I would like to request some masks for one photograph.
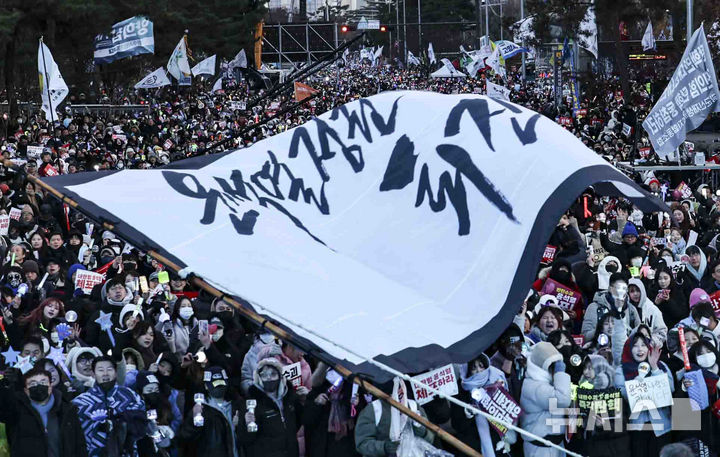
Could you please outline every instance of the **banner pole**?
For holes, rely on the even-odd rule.
[[[456,449],[469,457],[483,457],[481,454],[454,436],[422,416],[400,403],[368,381],[355,375],[348,369],[319,354],[314,354],[317,358],[326,363],[345,378],[362,387],[374,396],[384,401],[415,421],[420,423]],[[387,372],[425,389],[457,405],[468,409],[487,418],[494,420],[521,434],[559,450],[572,457],[582,457],[581,455],[563,448],[545,439],[507,422],[496,418],[472,405],[463,402],[453,397],[448,396],[429,386],[422,384],[408,376],[382,363],[369,358],[367,362]],[[249,309],[232,297],[227,295],[204,280],[188,272],[187,279],[198,287],[232,305],[240,313],[260,326],[266,328],[272,333],[302,348],[303,344],[294,340],[294,336],[270,320]],[[24,173],[29,181],[35,183],[69,206],[80,211],[79,204],[37,177],[26,174],[24,170],[9,160],[3,160],[5,167]],[[149,250],[147,254],[158,261],[169,267],[178,274],[184,269],[163,255],[153,250]],[[98,221],[106,230],[115,231],[115,226],[107,222]],[[323,338],[330,343],[339,348],[352,352],[336,343]]]
[[[50,110],[51,122],[54,126],[55,119],[54,118],[54,111],[51,98],[49,86],[49,81],[47,76],[47,72],[44,51],[44,47],[43,36],[41,36],[40,41],[41,47],[40,45],[42,55],[44,75],[43,82],[46,87],[48,96],[48,101]]]

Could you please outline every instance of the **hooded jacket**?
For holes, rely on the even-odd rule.
[[[274,358],[268,358],[258,362],[253,378],[253,383],[249,390],[247,399],[256,399],[255,418],[258,428],[257,432],[248,432],[244,423],[237,427],[238,442],[244,445],[247,457],[297,457],[299,453],[297,434],[298,430],[302,424],[302,405],[292,389],[288,388],[285,379],[282,375],[282,364]],[[280,375],[277,396],[270,396],[265,391],[259,373],[266,366],[273,366]],[[246,411],[244,405],[240,407],[240,417],[244,419]]]
[[[628,304],[625,308],[624,312],[621,318],[613,318],[613,332],[611,336],[613,360],[617,363],[620,360],[623,346],[629,335],[632,330],[641,324],[640,318],[636,308],[632,305]],[[582,324],[582,333],[586,341],[591,341],[594,339],[597,325],[601,317],[615,308],[614,299],[609,292],[599,292],[595,297],[595,299],[586,310],[585,317]]]
[[[132,291],[126,286],[126,295],[121,302],[116,302],[107,298],[107,287],[108,283],[107,281],[102,285],[101,292],[102,302],[99,310],[94,313],[90,316],[86,325],[84,339],[87,344],[100,348],[103,354],[114,347],[108,336],[106,331],[102,331],[99,324],[95,321],[100,317],[100,311],[111,313],[112,331],[116,340],[118,333],[117,329],[121,327],[119,317],[124,307],[131,302],[133,297]]]
[[[551,410],[551,399],[557,399],[556,408],[567,408],[571,403],[571,376],[564,372],[553,373],[549,371],[552,364],[556,362],[562,361],[562,356],[556,349],[551,355],[543,359],[541,365],[533,361],[536,357],[530,356],[527,361],[527,371],[520,399],[520,404],[524,411],[520,419],[520,427],[538,436],[543,437],[554,434],[552,424],[553,416],[557,419],[563,417],[558,414],[552,415]],[[528,446],[536,447],[526,440],[525,445],[526,451],[525,455],[535,455],[527,451]],[[537,350],[542,350],[543,344],[548,345],[550,343],[540,343],[533,348],[533,352]],[[561,426],[560,433],[564,433],[565,427]]]
[[[650,328],[653,341],[657,346],[662,347],[667,339],[668,328],[664,321],[662,313],[659,309],[647,296],[644,284],[639,278],[631,278],[628,285],[633,285],[639,288],[641,296],[638,304],[630,303],[638,309],[641,322]]]
[[[66,364],[70,370],[73,377],[81,381],[86,388],[92,388],[95,383],[95,378],[92,376],[85,376],[80,373],[77,366],[77,361],[80,355],[84,353],[88,353],[92,354],[94,358],[102,355],[99,349],[94,347],[73,347],[68,353],[66,357]]]

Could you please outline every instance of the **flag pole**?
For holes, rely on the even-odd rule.
[[[55,119],[54,118],[54,111],[51,98],[49,86],[49,81],[47,76],[47,72],[44,51],[43,40],[43,36],[41,36],[40,41],[40,45],[43,63],[44,77],[44,85],[46,86],[48,95],[48,101],[50,110],[51,122],[54,126]]]

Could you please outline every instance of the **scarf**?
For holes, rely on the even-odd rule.
[[[391,422],[389,434],[390,441],[399,441],[408,419],[408,417],[401,413],[398,409],[391,407]],[[393,381],[392,399],[406,407],[408,407],[407,389],[404,381],[400,377],[395,377]]]
[[[343,384],[341,383],[338,387],[334,389],[329,393],[330,403],[330,411],[328,421],[328,432],[335,433],[335,440],[338,441],[347,435],[349,431],[353,430],[354,424],[350,418],[348,405],[343,400]]]
[[[49,397],[49,401],[44,405],[33,401],[30,402],[33,407],[39,414],[42,420],[44,428],[47,428],[48,420],[48,413],[52,408],[54,404],[54,396],[52,393]]]
[[[698,271],[692,266],[689,262],[685,264],[686,269],[690,272],[697,281],[701,281],[707,266],[707,261],[705,255],[701,252],[701,259]]]
[[[460,371],[462,380],[461,384],[464,390],[471,392],[475,389],[481,389],[485,387],[496,383],[501,380],[504,386],[507,390],[507,383],[503,374],[500,370],[490,365],[487,369],[466,378],[466,366],[462,366]],[[495,457],[494,449],[490,432],[489,424],[486,418],[477,413],[474,417],[481,444],[482,455],[486,457]]]

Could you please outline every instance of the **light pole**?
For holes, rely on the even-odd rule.
[[[526,80],[526,59],[525,52],[521,52],[522,64],[522,73],[523,85]],[[521,0],[521,6],[520,4],[521,12],[521,24],[524,25],[525,15],[524,10],[524,6],[525,0]],[[525,48],[525,35],[523,32],[522,39],[522,47]]]
[[[687,0],[687,41],[689,44],[693,31],[693,0]]]
[[[407,24],[406,19],[406,0],[403,0],[403,49],[404,53],[403,57],[403,61],[407,66],[407,27],[406,29]]]
[[[421,0],[418,0],[417,6],[418,12],[418,41],[419,45],[418,49],[418,53],[420,53],[422,49],[422,33],[421,12]]]

